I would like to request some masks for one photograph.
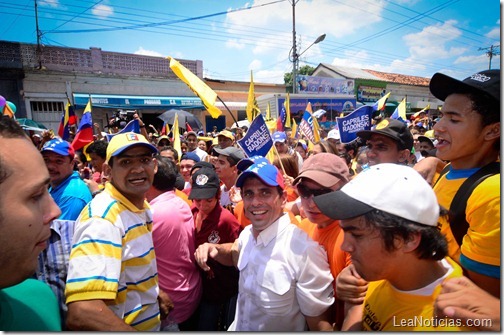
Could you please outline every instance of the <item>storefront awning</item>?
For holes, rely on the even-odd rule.
[[[100,108],[123,109],[165,109],[176,108],[199,109],[204,109],[202,102],[198,97],[177,97],[155,96],[142,96],[120,95],[86,94],[74,93],[74,104],[77,109],[85,107],[91,95],[92,106]]]

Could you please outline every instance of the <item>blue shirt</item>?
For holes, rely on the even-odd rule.
[[[54,200],[61,210],[62,213],[58,219],[63,220],[76,220],[82,210],[92,198],[91,192],[85,183],[81,179],[78,173],[75,170],[70,176],[55,188],[50,187],[49,192]]]

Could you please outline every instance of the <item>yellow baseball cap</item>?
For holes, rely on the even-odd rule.
[[[119,155],[126,150],[134,146],[144,146],[151,150],[153,154],[158,152],[157,148],[151,144],[149,142],[143,135],[131,132],[126,132],[128,133],[118,134],[112,137],[107,147],[106,158],[106,162],[108,163],[111,157]]]
[[[222,131],[218,133],[217,137],[219,136],[223,136],[232,140],[233,142],[235,138],[233,134],[233,133],[227,130],[222,130]]]

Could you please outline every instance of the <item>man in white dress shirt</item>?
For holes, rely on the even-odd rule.
[[[327,321],[329,308],[334,302],[332,282],[333,278],[329,269],[326,252],[303,231],[291,222],[288,214],[283,213],[283,207],[286,201],[282,176],[275,166],[263,161],[250,166],[237,179],[236,186],[241,188],[245,214],[253,223],[244,229],[234,244],[203,244],[195,252],[196,259],[201,268],[206,271],[211,270],[206,263],[208,256],[226,265],[235,265],[240,270],[239,291],[235,320],[228,330],[243,331],[290,331],[317,330],[332,330],[332,325]]]

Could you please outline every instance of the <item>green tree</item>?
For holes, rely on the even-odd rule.
[[[286,86],[286,92],[291,93],[292,93],[292,72],[289,72],[284,74],[284,82]],[[300,67],[298,73],[300,75],[308,75],[308,76],[312,75],[315,69],[314,67],[307,65],[303,65],[305,66]]]

